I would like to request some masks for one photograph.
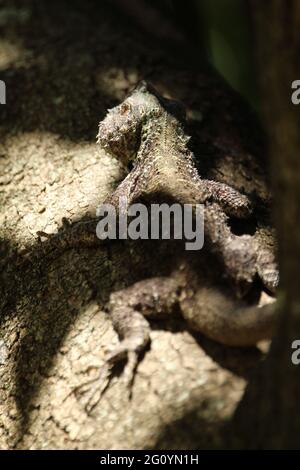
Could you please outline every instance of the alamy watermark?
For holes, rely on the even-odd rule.
[[[295,350],[292,354],[291,356],[291,360],[294,365],[299,365],[300,363],[300,340],[294,340],[292,343],[291,348]]]
[[[294,105],[299,105],[300,101],[300,80],[294,80],[291,85],[292,90],[294,90],[291,95],[291,100]]]
[[[2,80],[0,80],[0,104],[6,104],[6,85],[4,81]]]
[[[152,204],[149,206],[139,203],[128,205],[126,197],[120,197],[118,210],[117,212],[113,204],[104,204],[97,208],[97,215],[100,219],[97,225],[96,232],[98,238],[102,240],[109,239],[130,239],[134,240],[143,239],[150,239],[154,240],[163,239],[178,239],[185,240],[185,250],[199,250],[203,247],[204,241],[204,206],[201,204],[187,204],[181,205],[177,203],[169,205],[165,203],[161,204]]]

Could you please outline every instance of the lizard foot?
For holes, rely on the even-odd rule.
[[[107,359],[108,366],[111,372],[114,365],[118,363],[123,359],[127,360],[126,361],[122,375],[122,379],[121,380],[128,393],[128,398],[131,399],[132,390],[136,369],[138,365],[140,355],[139,351],[139,347],[135,348],[131,348],[133,346],[126,341],[121,342],[119,346],[113,351],[109,355]]]
[[[134,349],[132,343],[125,340],[123,341],[114,349],[108,354],[104,364],[97,375],[93,378],[76,387],[73,391],[78,398],[83,401],[84,408],[87,414],[91,414],[92,410],[96,407],[112,379],[114,366],[120,362],[126,361],[122,375],[122,382],[130,400],[134,378],[139,359],[139,351]]]
[[[109,365],[106,363],[100,370],[98,374],[93,378],[74,388],[72,391],[79,400],[82,396],[83,398],[82,400],[85,410],[89,415],[95,407],[96,407],[109,384],[111,376],[111,371]]]
[[[117,364],[124,363],[124,367],[122,377],[122,381],[128,392],[129,399],[131,395],[133,383],[140,356],[150,342],[150,325],[145,317],[159,318],[163,318],[173,314],[178,309],[179,295],[179,289],[178,284],[174,279],[166,277],[157,277],[138,282],[129,287],[111,294],[108,308],[112,321],[115,330],[121,339],[120,343],[115,348],[108,352],[105,363],[97,377],[76,388],[75,392],[85,395],[85,408],[88,413],[96,406],[104,392],[107,388],[113,375],[113,369]]]

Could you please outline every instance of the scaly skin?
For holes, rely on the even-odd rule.
[[[135,158],[132,170],[108,200],[118,209],[120,196],[126,196],[129,205],[137,201],[162,202],[177,202],[181,204],[205,203],[205,240],[211,245],[211,250],[217,254],[225,265],[226,274],[238,283],[251,284],[257,274],[267,289],[274,291],[278,283],[278,272],[274,256],[273,246],[262,246],[262,232],[258,229],[254,236],[237,236],[231,233],[227,217],[246,218],[251,215],[253,208],[248,197],[228,185],[214,181],[202,179],[196,168],[193,155],[187,145],[189,140],[178,117],[183,115],[180,105],[160,97],[153,88],[142,82],[122,104],[111,110],[99,126],[98,143],[126,164]],[[265,236],[274,240],[271,233]],[[269,229],[263,228],[265,232]]]

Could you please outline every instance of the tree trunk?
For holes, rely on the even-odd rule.
[[[252,1],[254,26],[257,42],[257,52],[265,120],[269,136],[272,174],[275,197],[274,212],[278,230],[281,285],[279,294],[281,318],[278,334],[273,342],[269,357],[255,378],[251,383],[237,413],[237,421],[240,427],[239,431],[244,447],[284,449],[289,448],[300,449],[300,420],[298,415],[300,390],[300,367],[292,363],[292,341],[300,339],[300,301],[299,278],[300,243],[300,161],[299,157],[300,141],[300,119],[299,108],[291,102],[292,82],[300,77],[299,53],[300,49],[300,5],[297,0],[287,1],[273,0],[264,2]]]
[[[192,68],[186,61],[194,52],[180,37],[170,44],[143,31],[141,23],[113,8],[112,3],[96,1],[82,2],[53,2],[26,0],[15,3],[1,0],[1,79],[6,82],[7,104],[1,107],[0,140],[1,190],[1,261],[0,424],[0,447],[40,449],[53,448],[98,448],[104,449],[127,448],[192,449],[222,447],[221,427],[230,419],[243,392],[249,373],[262,355],[258,349],[224,348],[198,335],[191,335],[179,319],[153,325],[150,348],[139,365],[130,400],[120,376],[115,375],[99,404],[89,416],[84,410],[84,398],[77,387],[98,376],[107,347],[117,340],[104,308],[110,292],[143,278],[146,264],[153,256],[138,249],[133,253],[126,247],[117,243],[107,248],[86,248],[69,250],[52,260],[40,260],[39,265],[23,265],[24,247],[36,250],[38,230],[54,234],[61,226],[62,216],[74,221],[95,215],[95,210],[124,173],[119,163],[95,145],[98,122],[104,117],[106,110],[122,100],[128,91],[141,79],[150,80],[162,94],[181,100],[186,105],[192,142],[202,175],[231,184],[238,189],[254,190],[262,200],[266,195],[262,139],[255,120],[245,105],[204,61]],[[292,209],[284,217],[297,214],[292,186],[285,186],[287,197]],[[291,257],[284,261],[297,269],[291,248]],[[290,288],[297,283],[295,275]],[[289,228],[295,230],[289,218]]]

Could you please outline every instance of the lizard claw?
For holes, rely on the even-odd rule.
[[[122,382],[127,390],[129,400],[131,397],[132,387],[135,373],[138,362],[138,353],[126,346],[126,341],[123,341],[117,348],[110,353],[108,355],[105,362],[97,376],[89,380],[78,386],[73,390],[76,396],[83,396],[83,400],[84,408],[89,415],[97,405],[108,386],[112,378],[112,370],[114,366],[123,359],[127,358],[127,361],[123,371]]]
[[[118,362],[126,357],[126,363],[124,367],[122,378],[122,382],[125,386],[128,391],[129,398],[131,398],[133,382],[134,382],[134,378],[139,359],[139,355],[137,351],[133,349],[126,346],[126,341],[123,341],[117,349],[110,354],[107,359],[108,366],[111,368]]]
[[[84,396],[82,401],[87,414],[90,414],[99,402],[104,392],[109,384],[111,377],[111,367],[106,363],[101,369],[98,375],[91,379],[76,387],[73,391],[77,397]]]

